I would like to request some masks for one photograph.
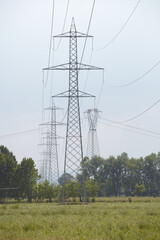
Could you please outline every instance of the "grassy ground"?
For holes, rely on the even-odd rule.
[[[0,204],[0,240],[59,240],[63,239],[72,240],[84,239],[89,240],[89,239],[94,240],[102,239],[107,240],[149,240],[160,239],[160,198],[132,198],[132,202],[128,202],[128,198],[101,198],[95,203],[91,203],[87,205],[58,205],[55,203],[35,203],[29,204],[25,203],[15,204]]]

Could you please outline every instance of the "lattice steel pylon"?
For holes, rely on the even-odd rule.
[[[98,142],[97,133],[97,123],[99,116],[100,111],[98,109],[94,108],[95,109],[88,109],[85,113],[86,118],[87,116],[89,127],[88,138],[87,149],[86,156],[90,159],[94,156],[100,156],[99,146]]]
[[[40,144],[39,145],[43,147],[43,152],[41,153],[42,157],[42,159],[40,167],[40,173],[41,177],[40,181],[43,182],[46,180],[50,181],[49,180],[49,179],[48,175],[49,176],[48,172],[49,168],[50,154],[51,156],[50,151],[50,146],[51,146],[50,142],[51,138],[50,135],[50,131],[48,128],[45,133],[44,131],[42,134],[44,136],[43,138],[43,142]]]
[[[80,115],[80,111],[79,98],[82,97],[94,97],[94,96],[83,92],[79,90],[78,83],[79,70],[104,70],[101,68],[99,68],[80,63],[78,63],[77,48],[77,38],[82,38],[91,37],[91,36],[78,32],[77,32],[74,19],[72,19],[71,27],[69,32],[61,34],[54,37],[68,38],[70,39],[69,44],[69,63],[51,67],[43,69],[46,70],[69,70],[69,90],[54,96],[55,97],[67,97],[68,99],[67,125],[66,136],[65,154],[64,167],[64,180],[62,196],[62,202],[65,202],[64,190],[66,182],[65,179],[66,173],[71,174],[74,178],[76,175],[82,166],[82,174],[83,172],[83,156],[82,137],[81,124]],[[85,181],[85,177],[83,173],[84,192],[85,198],[85,203],[87,200],[86,196]]]
[[[58,123],[56,120],[56,114],[57,110],[60,110],[60,108],[57,108],[54,103],[54,101],[52,101],[52,106],[48,108],[45,108],[45,110],[50,110],[51,112],[51,121],[46,123],[40,124],[47,127],[46,136],[42,139],[44,139],[44,142],[40,145],[42,145],[45,147],[45,151],[41,154],[43,154],[43,159],[41,169],[42,178],[43,180],[47,180],[51,183],[53,184],[57,184],[58,183],[59,175],[58,153],[57,146],[57,125],[61,125],[61,123]]]

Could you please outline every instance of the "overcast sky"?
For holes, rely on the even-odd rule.
[[[100,52],[96,50],[107,45],[117,34],[125,23],[138,2],[137,0],[97,0],[89,33],[94,36],[93,43],[93,54],[91,64],[105,69],[104,84],[98,107],[102,112],[98,124],[97,131],[101,156],[105,158],[111,155],[118,155],[126,151],[130,157],[136,157],[145,156],[151,153],[160,151],[160,135],[149,136],[123,128],[119,125],[108,123],[102,118],[117,121],[124,121],[138,115],[157,101],[160,97],[160,64],[156,67],[146,76],[137,82],[127,87],[119,88],[111,87],[111,85],[121,85],[126,84],[140,77],[157,63],[160,59],[160,34],[159,30],[160,18],[160,0],[142,0],[128,23],[123,30],[111,44]],[[1,137],[5,135],[38,128],[42,118],[42,69],[48,66],[48,58],[51,27],[52,5],[52,0],[0,0],[0,7],[0,85],[0,143],[8,147],[16,156],[19,162],[25,157],[32,157],[37,163],[40,157],[39,152],[40,135],[37,131],[25,134]],[[69,31],[72,17],[74,17],[78,31],[86,33],[88,26],[93,0],[70,0],[70,4],[64,31]],[[160,133],[160,102],[149,111],[138,118],[125,124]],[[50,74],[44,93],[44,106],[48,107],[50,100],[50,94],[56,94],[68,89],[68,73],[53,72],[52,91],[51,84],[52,75]],[[55,15],[53,25],[53,35],[61,34],[68,0],[57,0],[55,4]],[[103,79],[103,75],[101,71],[94,73],[90,72],[88,78],[85,91],[95,95],[99,97]],[[59,48],[52,55],[54,65],[68,62],[68,39],[61,41]],[[89,60],[92,53],[92,41],[88,39],[83,62],[89,65]],[[93,100],[81,102],[81,114],[83,119],[83,112],[89,108],[93,108]],[[88,126],[86,120],[82,120],[84,145],[86,147]],[[64,158],[62,148],[64,140],[59,140],[60,167],[63,168]],[[66,102],[57,100],[56,105],[65,109],[57,115],[60,121],[66,109]],[[87,73],[82,73],[79,79],[79,86],[82,91],[86,81]],[[84,42],[80,39],[78,52],[80,59]],[[65,131],[64,127],[57,130],[63,135]],[[58,44],[58,40],[54,41],[56,48]]]

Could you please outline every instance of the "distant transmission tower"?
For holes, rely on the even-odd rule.
[[[43,181],[46,180],[47,180],[51,183],[57,184],[59,177],[59,168],[58,159],[57,140],[57,130],[56,132],[57,125],[61,125],[61,123],[58,123],[56,120],[56,111],[61,109],[55,106],[53,100],[52,102],[52,106],[48,108],[44,109],[46,110],[50,110],[51,112],[51,121],[43,124],[41,124],[47,127],[47,129],[46,136],[43,138],[44,142],[40,145],[43,145],[45,150],[43,151],[42,156],[43,154],[43,159],[41,169],[41,173]]]
[[[48,128],[45,133],[44,131],[42,134],[43,136],[43,142],[40,144],[43,148],[43,152],[41,153],[42,157],[40,168],[41,181],[44,182],[42,181],[48,180],[49,182],[49,176],[48,172],[49,168],[50,154],[50,145],[51,147],[50,140],[50,131]]]
[[[85,113],[85,114],[88,119],[89,129],[88,136],[87,151],[86,156],[90,159],[94,156],[100,156],[99,145],[98,146],[97,129],[97,119],[98,121],[100,111],[98,109],[94,108],[95,109],[88,109]]]
[[[83,171],[83,158],[82,137],[80,115],[79,97],[95,97],[91,95],[80,91],[79,92],[78,83],[78,76],[80,70],[99,70],[103,68],[99,68],[79,63],[78,64],[77,49],[77,38],[88,37],[92,37],[82,33],[77,32],[75,24],[74,19],[72,19],[71,27],[69,32],[61,34],[54,37],[66,38],[70,38],[69,47],[69,63],[51,67],[44,69],[45,70],[69,70],[69,90],[61,93],[53,97],[67,97],[68,99],[67,125],[66,136],[65,154],[64,167],[64,180],[62,198],[62,202],[66,201],[65,200],[64,189],[66,183],[66,173],[71,174],[74,178],[78,172],[80,168],[80,164],[82,164],[82,173]],[[85,178],[83,173],[83,182],[85,197],[85,202],[87,202],[86,197]]]

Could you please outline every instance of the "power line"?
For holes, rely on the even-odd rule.
[[[160,64],[160,61],[159,61],[146,72],[141,76],[133,81],[130,82],[126,84],[120,85],[110,85],[109,83],[109,86],[119,88],[126,87],[130,85],[135,83],[136,82],[137,82],[146,76]]]
[[[67,4],[67,8],[66,9],[64,21],[62,29],[62,34],[64,31],[65,26],[68,13],[69,8],[70,0],[68,0]],[[62,38],[60,38],[60,39],[57,46],[54,50],[55,51],[58,49],[61,43]]]
[[[147,133],[155,135],[160,136],[160,133],[158,132],[153,131],[142,128],[137,127],[129,125],[124,124],[120,124],[120,122],[118,125],[133,129]],[[115,123],[109,120],[104,118],[100,118],[100,119],[110,123],[116,124]]]
[[[51,25],[50,41],[49,48],[48,64],[48,69],[50,65],[51,54],[52,44],[53,28],[54,19],[55,7],[55,0],[53,0],[52,14]],[[49,73],[49,69],[47,72],[46,81],[44,85],[45,87],[47,85]]]
[[[94,0],[93,3],[91,13],[88,27],[86,36],[84,45],[81,58],[80,64],[81,64],[83,59],[86,46],[87,42],[87,38],[88,40],[87,36],[89,33],[90,28],[92,19],[95,6],[95,4],[96,0]]]
[[[90,71],[88,69],[85,82],[83,90],[83,92],[85,92],[88,80],[89,74]],[[92,50],[89,61],[89,65],[90,65],[92,60],[93,54],[93,47]],[[81,107],[83,100],[83,99],[82,97],[80,104]]]
[[[64,123],[64,121],[66,117],[68,112],[68,107],[61,121],[61,123]]]
[[[29,134],[33,132],[38,132],[39,130],[39,128],[35,128],[37,129],[32,129],[24,131],[12,133],[11,134],[1,135],[0,138],[13,137],[18,135],[22,135],[20,136],[24,135]]]
[[[103,89],[104,85],[104,70],[103,73],[102,83],[99,95],[96,108],[98,108],[99,103]]]
[[[136,127],[131,125],[119,123],[115,123],[115,122],[105,118],[101,118],[101,116],[99,119],[107,122],[113,124],[120,125],[120,127],[118,128],[125,127],[129,128],[135,130],[136,130],[149,134],[156,135],[160,137],[160,132],[157,132],[149,130],[142,128]],[[86,118],[82,119],[85,120],[85,119]]]
[[[83,4],[84,4],[84,0],[81,0],[81,1],[78,7],[77,6],[77,10],[74,12],[76,12],[75,15],[78,16],[76,15],[80,14],[80,10]]]
[[[86,46],[87,42],[88,37],[87,39],[87,37],[89,33],[90,28],[93,15],[95,4],[96,0],[94,0],[93,3],[90,17],[88,27],[86,36],[84,45],[81,58],[80,65],[81,65],[83,59]],[[92,50],[89,62],[89,66],[92,60],[93,54],[93,40],[92,43]],[[83,90],[84,92],[87,84],[89,74],[89,70],[87,73],[86,82],[85,80],[84,90]],[[82,100],[81,98],[81,106],[82,104],[83,98]]]
[[[118,121],[108,120],[114,123],[123,123],[131,121],[141,116],[147,112],[155,106],[160,102],[160,99],[157,101],[148,108],[139,114],[129,119],[122,121]]]
[[[130,20],[136,10],[139,5],[141,1],[142,0],[139,0],[131,13],[124,24],[118,32],[113,38],[113,39],[109,42],[103,47],[96,49],[94,48],[95,51],[99,51],[104,49],[110,45],[120,34],[126,26]]]
[[[119,128],[123,130],[129,131],[135,133],[136,133],[147,136],[155,138],[160,139],[160,137],[155,135],[144,133],[139,131],[135,131],[130,129],[125,128],[125,125],[124,127],[120,126],[116,126],[111,124],[101,122],[102,124],[107,125],[113,127]]]

